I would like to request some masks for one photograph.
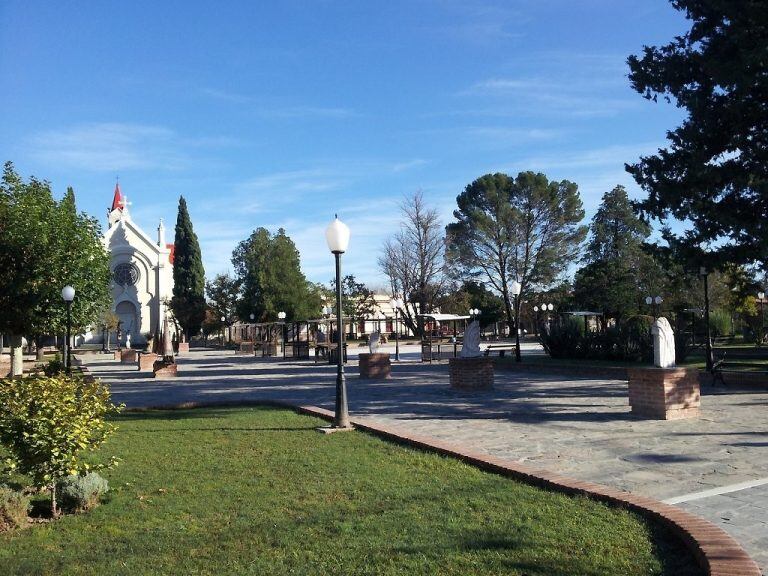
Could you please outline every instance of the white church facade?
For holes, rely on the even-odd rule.
[[[157,334],[162,328],[162,322],[172,295],[173,285],[173,244],[166,243],[164,226],[162,218],[158,224],[156,239],[152,239],[131,219],[127,199],[122,193],[118,183],[115,188],[112,204],[108,212],[108,227],[103,238],[104,246],[110,254],[112,309],[119,318],[123,345],[129,335],[131,344],[144,345],[147,334]],[[103,336],[97,333],[86,339],[92,342],[100,342]]]

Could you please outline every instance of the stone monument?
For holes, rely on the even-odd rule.
[[[176,365],[173,349],[173,345],[168,324],[168,320],[166,316],[163,323],[162,342],[162,358],[157,360],[153,364],[153,376],[156,378],[172,378],[177,376],[177,363]]]
[[[379,331],[373,331],[370,335],[368,343],[369,353],[363,353],[359,354],[359,362],[360,378],[374,379],[391,378],[391,367],[390,354],[377,352],[380,345],[381,335]]]
[[[494,379],[493,358],[482,356],[480,349],[480,328],[479,323],[476,319],[468,325],[465,330],[463,344],[458,358],[449,359],[450,383],[452,388],[467,390],[480,390],[493,388]]]
[[[655,320],[651,328],[654,351],[654,368],[628,368],[629,394],[629,402],[633,414],[646,418],[667,420],[699,417],[700,408],[700,387],[697,369],[675,368],[675,348],[674,333],[667,319],[661,316]]]

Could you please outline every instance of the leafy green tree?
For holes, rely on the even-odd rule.
[[[199,244],[188,211],[186,202],[182,195],[179,200],[177,220],[175,229],[173,277],[174,281],[173,294],[170,305],[172,311],[187,339],[199,332],[205,316],[205,276]]]
[[[504,316],[504,303],[499,296],[486,288],[483,284],[469,279],[456,289],[446,292],[439,300],[441,312],[462,315],[466,315],[471,308],[475,308],[481,311],[479,318],[481,324],[485,325],[496,321]]]
[[[257,321],[265,321],[276,320],[278,312],[283,311],[289,321],[307,319],[318,315],[321,305],[320,295],[313,285],[309,283],[301,271],[299,253],[293,242],[281,228],[273,236],[266,228],[258,228],[234,250],[232,260],[238,280],[242,288],[241,298],[236,307],[238,316],[243,319],[249,318],[253,313]]]
[[[514,317],[511,287],[513,279],[521,283],[520,300],[528,299],[534,291],[544,289],[553,284],[571,262],[577,258],[579,248],[586,234],[586,227],[579,224],[585,215],[576,184],[565,180],[560,182],[550,181],[542,173],[522,172],[515,178],[499,173],[485,175],[468,185],[457,198],[458,209],[454,211],[455,222],[447,226],[447,251],[448,261],[462,277],[481,278],[501,296],[508,321],[512,327]]]
[[[115,414],[122,408],[111,403],[109,390],[97,380],[85,380],[82,376],[60,374],[53,376],[34,375],[17,381],[0,380],[0,441],[6,450],[5,469],[30,476],[35,487],[48,489],[51,494],[51,507],[53,516],[58,515],[55,486],[58,479],[75,474],[81,474],[117,464],[114,456],[107,464],[93,465],[83,456],[98,449],[117,427],[108,421],[108,416]]]
[[[34,338],[63,331],[66,325],[66,309],[60,293],[64,285],[71,284],[77,291],[72,307],[72,324],[76,333],[98,320],[99,311],[109,304],[109,257],[101,242],[101,231],[97,220],[76,211],[74,192],[70,187],[60,203],[53,198],[49,183],[32,177],[26,183],[15,171],[11,162],[5,165],[0,191],[0,302],[0,332],[11,335],[11,343],[17,350],[22,335]],[[12,373],[20,373],[15,362]]]
[[[228,274],[217,274],[212,281],[206,282],[206,293],[210,305],[213,310],[219,317],[224,316],[227,320],[234,319],[236,315],[236,308],[240,293],[240,285],[239,281]]]
[[[644,47],[642,56],[631,55],[628,60],[632,88],[655,102],[659,95],[686,110],[687,116],[681,125],[667,134],[670,145],[626,168],[649,195],[637,205],[644,215],[661,219],[671,217],[690,222],[693,226],[676,237],[689,248],[708,248],[711,252],[701,264],[711,269],[719,262],[745,263],[766,261],[768,250],[768,111],[765,104],[768,91],[768,10],[763,0],[728,2],[716,0],[672,0],[672,6],[685,14],[691,25],[690,30],[663,46]]]
[[[372,317],[376,308],[376,304],[373,291],[367,288],[365,284],[357,281],[353,274],[342,277],[342,305],[345,317],[349,316],[353,321]],[[331,279],[330,288],[326,293],[332,296],[336,294],[336,287],[335,279]]]

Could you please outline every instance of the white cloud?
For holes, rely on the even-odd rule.
[[[32,136],[26,143],[31,155],[44,162],[65,168],[81,170],[121,172],[133,170],[179,170],[188,166],[192,162],[187,153],[190,148],[206,148],[233,145],[238,140],[222,137],[183,137],[167,127],[113,122],[109,123],[90,123],[63,129],[46,131]]]

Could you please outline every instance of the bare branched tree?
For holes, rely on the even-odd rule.
[[[400,207],[403,218],[400,225],[400,230],[384,243],[383,253],[379,260],[379,266],[388,278],[392,295],[401,296],[405,305],[402,317],[407,327],[417,335],[423,335],[424,321],[417,316],[416,309],[420,313],[432,312],[446,282],[444,271],[444,258],[445,242],[444,229],[436,209],[426,206],[421,190],[405,198]]]

